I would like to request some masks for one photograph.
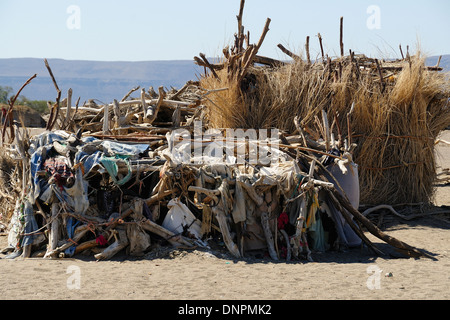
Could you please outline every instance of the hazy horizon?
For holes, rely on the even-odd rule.
[[[5,45],[0,52],[0,58],[40,58],[91,61],[124,62],[188,60],[202,52],[209,57],[221,56],[223,47],[232,44],[237,27],[236,16],[239,10],[240,0],[233,0],[151,1],[129,0],[125,2],[116,1],[56,0],[33,1],[29,0],[1,0],[0,5],[0,34]],[[319,56],[318,32],[322,36],[325,53],[332,57],[339,54],[339,30],[340,16],[344,18],[344,44],[346,54],[350,49],[356,53],[363,53],[369,56],[392,58],[401,56],[397,46],[402,45],[405,52],[408,45],[413,52],[420,42],[420,49],[430,56],[450,54],[450,42],[443,40],[441,30],[450,30],[450,19],[446,16],[450,10],[450,2],[442,0],[420,1],[396,0],[359,1],[345,0],[340,1],[324,0],[319,3],[290,0],[271,1],[267,0],[247,0],[244,7],[243,22],[245,32],[250,31],[250,43],[258,41],[267,18],[271,19],[269,30],[259,54],[281,60],[287,57],[276,47],[279,42],[292,51],[301,52],[304,47],[306,36],[310,36],[311,57]]]

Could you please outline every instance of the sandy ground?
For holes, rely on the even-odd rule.
[[[93,258],[46,260],[40,258],[20,259],[0,259],[0,299],[43,299],[74,300],[113,299],[130,300],[134,299],[197,300],[234,300],[249,299],[253,300],[358,299],[450,299],[450,214],[430,216],[407,222],[399,221],[387,227],[385,232],[413,246],[424,249],[432,254],[437,260],[425,258],[394,258],[392,248],[369,234],[369,238],[388,254],[384,256],[376,256],[364,249],[358,248],[342,252],[330,252],[313,255],[315,262],[298,261],[290,263],[248,258],[236,260],[222,254],[214,255],[205,251],[174,251],[170,254],[162,254],[157,258],[155,253],[139,259],[117,256],[111,261],[96,262]],[[450,145],[439,143],[438,148],[440,165],[444,168],[450,168]],[[436,205],[450,205],[450,185],[437,187]],[[7,236],[0,236],[0,248],[6,247]],[[450,142],[450,131],[445,131],[441,138]]]

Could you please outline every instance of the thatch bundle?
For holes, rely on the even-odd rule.
[[[431,203],[433,195],[433,183],[436,179],[434,144],[438,135],[450,122],[450,113],[448,107],[450,84],[446,75],[435,71],[442,69],[435,67],[426,67],[424,58],[420,53],[395,61],[381,61],[354,54],[350,49],[350,55],[344,57],[341,43],[341,57],[334,59],[324,56],[319,61],[311,62],[307,51],[307,61],[279,46],[285,52],[294,58],[291,64],[255,55],[269,27],[267,23],[258,45],[249,45],[244,49],[242,39],[249,39],[241,33],[237,34],[235,44],[231,51],[225,47],[223,61],[215,66],[196,58],[197,63],[208,66],[212,71],[201,79],[201,86],[207,90],[218,90],[204,102],[209,111],[209,125],[213,127],[244,128],[280,128],[286,135],[303,134],[310,136],[312,141],[331,139],[332,134],[338,138],[338,146],[342,149],[344,140],[349,146],[355,142],[354,160],[359,166],[361,201],[365,204]],[[327,121],[331,126],[331,132],[327,133],[324,125]],[[297,127],[295,122],[296,116],[299,122]],[[321,117],[326,114],[327,120]]]

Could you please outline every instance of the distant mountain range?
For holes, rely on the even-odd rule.
[[[192,61],[187,60],[132,62],[114,62],[48,59],[48,62],[63,97],[67,96],[68,89],[72,87],[73,101],[80,97],[80,103],[94,98],[104,103],[111,102],[115,99],[119,100],[131,89],[138,86],[147,89],[152,85],[156,90],[161,85],[168,89],[172,87],[180,89],[188,80],[196,80],[202,70]],[[10,59],[0,59],[0,86],[8,86],[13,88],[13,92],[17,91],[29,77],[37,73],[37,77],[20,93],[31,100],[55,100],[57,93],[46,67],[43,59],[33,58],[12,58]]]
[[[148,89],[151,85],[156,90],[161,85],[168,89],[172,87],[180,89],[188,80],[196,80],[204,69],[199,67],[191,60],[153,61],[135,62],[124,62],[120,61],[114,62],[48,59],[49,64],[62,93],[62,97],[66,97],[68,89],[72,88],[74,101],[80,97],[80,104],[90,99],[96,99],[98,103],[108,103],[116,99],[120,99],[131,89],[137,86]],[[36,78],[23,90],[21,94],[31,100],[56,100],[56,91],[44,63],[44,59],[32,58],[12,58],[10,59],[0,59],[0,86],[8,86],[13,88],[13,92],[17,91],[30,76],[37,74]],[[450,54],[441,56],[440,66],[446,71],[450,71]],[[427,66],[433,66],[437,64],[438,56],[427,58]]]

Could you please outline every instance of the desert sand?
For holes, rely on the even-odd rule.
[[[380,257],[362,248],[350,249],[344,252],[313,253],[314,262],[300,261],[289,262],[250,258],[234,259],[225,253],[208,252],[204,250],[180,251],[156,251],[141,258],[132,258],[122,254],[109,261],[97,261],[90,257],[50,260],[39,258],[0,259],[0,299],[77,300],[113,299],[130,300],[138,299],[151,300],[159,299],[168,300],[294,300],[317,299],[335,300],[348,299],[408,299],[450,299],[450,214],[439,214],[404,222],[400,218],[382,228],[386,233],[411,245],[428,251],[436,260],[425,258],[398,258],[391,247],[369,234],[369,238],[388,254]],[[436,186],[436,206],[450,206],[450,186]],[[438,165],[444,168],[450,168],[450,145],[438,143]],[[5,248],[7,241],[7,236],[0,236],[0,247]],[[450,142],[450,131],[445,131],[440,138]]]

